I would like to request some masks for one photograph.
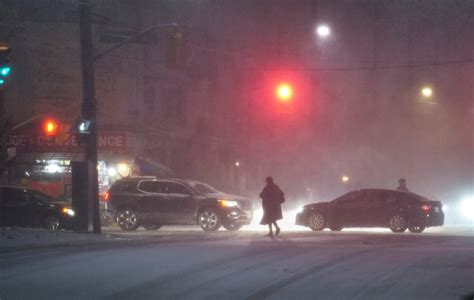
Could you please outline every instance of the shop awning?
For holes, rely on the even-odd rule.
[[[82,153],[66,152],[31,152],[29,153],[22,153],[17,155],[14,159],[15,162],[20,163],[33,163],[37,161],[47,161],[51,160],[66,161],[81,161],[84,159]]]

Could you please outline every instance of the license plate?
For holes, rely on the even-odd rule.
[[[439,207],[435,207],[434,210],[435,212],[439,213],[440,212],[440,208]]]

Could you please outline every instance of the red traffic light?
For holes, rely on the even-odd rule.
[[[43,123],[42,129],[43,133],[47,136],[53,136],[57,135],[59,126],[59,124],[56,120],[52,119],[46,119]]]
[[[279,101],[284,102],[288,102],[292,100],[293,94],[293,90],[292,86],[286,83],[282,83],[278,85],[276,89],[276,95]]]

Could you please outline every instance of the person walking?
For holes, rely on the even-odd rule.
[[[275,227],[275,236],[279,235],[281,230],[276,221],[282,219],[282,212],[281,205],[285,200],[283,191],[274,183],[273,178],[269,176],[266,179],[266,185],[263,190],[260,194],[260,198],[262,198],[263,217],[260,223],[262,225],[269,225],[269,232],[267,236],[273,238],[274,236],[272,226],[273,224]]]
[[[402,179],[399,179],[399,186],[395,189],[399,191],[409,192],[408,188],[406,186],[406,180],[404,178],[400,178]]]

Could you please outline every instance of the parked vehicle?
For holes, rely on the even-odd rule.
[[[157,229],[163,225],[180,224],[199,224],[204,231],[216,231],[222,226],[231,231],[238,230],[244,225],[250,224],[252,217],[252,204],[250,200],[242,197],[223,193],[204,183],[192,180],[174,179],[160,179],[153,177],[138,177],[118,180],[111,187],[105,196],[106,206],[106,213],[115,219],[120,227],[126,231],[132,231],[141,226],[148,230]]]
[[[34,227],[40,227],[52,230],[62,229],[72,229],[75,213],[68,202],[62,202],[57,199],[36,190],[19,187],[0,186],[0,225],[5,226]]]
[[[325,228],[329,228],[334,231],[338,231],[348,227],[388,227],[394,232],[404,232],[407,228],[414,233],[420,233],[427,227],[438,226],[442,226],[444,222],[444,214],[442,210],[442,205],[440,201],[431,201],[419,195],[413,193],[379,189],[364,189],[350,192],[335,199],[329,202],[313,203],[304,206],[301,212],[297,214],[296,221],[297,225],[307,226],[316,231],[322,230]]]

